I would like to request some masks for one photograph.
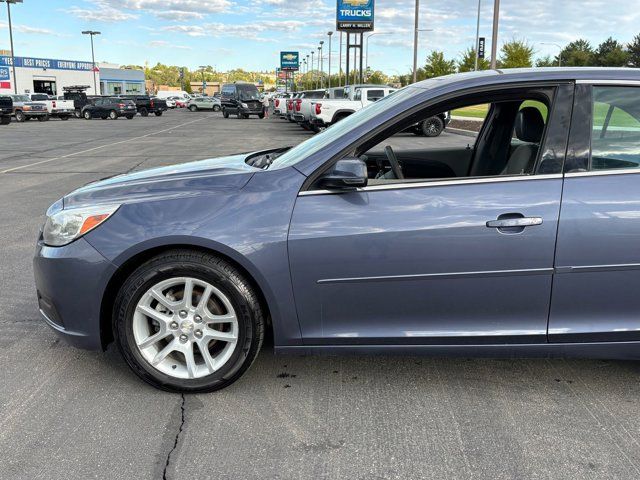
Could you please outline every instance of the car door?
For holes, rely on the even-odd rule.
[[[339,193],[312,189],[299,194],[291,220],[289,242],[290,267],[301,330],[306,344],[434,344],[545,343],[546,339],[556,237],[562,187],[561,166],[565,150],[573,86],[563,86],[548,121],[540,155],[547,168],[538,167],[538,174],[474,177],[413,183],[395,183]],[[520,219],[524,227],[507,227]]]
[[[577,87],[567,163],[557,246],[556,266],[549,326],[549,339],[553,342],[608,341],[631,341],[640,339],[640,297],[638,293],[640,276],[640,86],[609,82],[582,82]]]

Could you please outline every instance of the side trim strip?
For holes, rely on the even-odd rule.
[[[503,177],[470,178],[454,180],[440,180],[409,183],[405,183],[377,185],[369,186],[346,191],[330,190],[313,190],[300,192],[297,196],[308,196],[334,194],[342,194],[355,191],[360,192],[370,192],[382,190],[389,190],[430,187],[450,186],[472,184],[481,184],[526,181],[535,181],[555,179],[563,179],[563,174],[548,174],[544,175],[528,175]]]
[[[568,178],[575,177],[587,177],[598,176],[621,175],[627,175],[640,174],[640,168],[635,168],[633,169],[601,170],[581,172],[569,172],[564,175]]]
[[[594,272],[611,271],[615,271],[640,270],[640,264],[612,264],[610,265],[597,265],[579,266],[557,267],[554,272],[560,274],[569,273]]]
[[[554,268],[541,268],[539,269],[529,269],[509,270],[487,271],[461,272],[451,273],[418,274],[408,275],[386,276],[361,277],[328,279],[321,279],[316,282],[320,284],[359,283],[367,282],[390,281],[404,281],[419,280],[433,278],[447,279],[475,277],[475,276],[492,277],[514,276],[525,275],[536,275],[553,274]]]
[[[604,85],[632,86],[640,86],[640,80],[619,80],[607,79],[595,80],[579,79],[581,80],[576,80],[576,84]]]

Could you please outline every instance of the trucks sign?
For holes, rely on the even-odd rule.
[[[357,32],[370,31],[374,29],[374,0],[337,0],[337,24],[336,28],[338,31]]]
[[[288,71],[295,71],[299,70],[299,52],[284,51],[280,53],[281,70]]]

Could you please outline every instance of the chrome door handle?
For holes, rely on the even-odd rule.
[[[524,227],[541,225],[543,223],[543,219],[540,217],[522,217],[518,218],[508,218],[495,220],[486,222],[486,226],[490,228],[520,228]]]

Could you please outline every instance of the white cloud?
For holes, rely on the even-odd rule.
[[[65,37],[69,35],[48,29],[35,27],[18,24],[17,26],[15,23],[12,27],[13,31],[22,33],[27,34],[46,35],[58,37]],[[0,22],[0,29],[8,29],[8,23],[4,22]]]
[[[188,46],[178,45],[162,40],[155,40],[148,43],[148,46],[156,48],[176,49],[183,50],[192,50],[192,48]]]

